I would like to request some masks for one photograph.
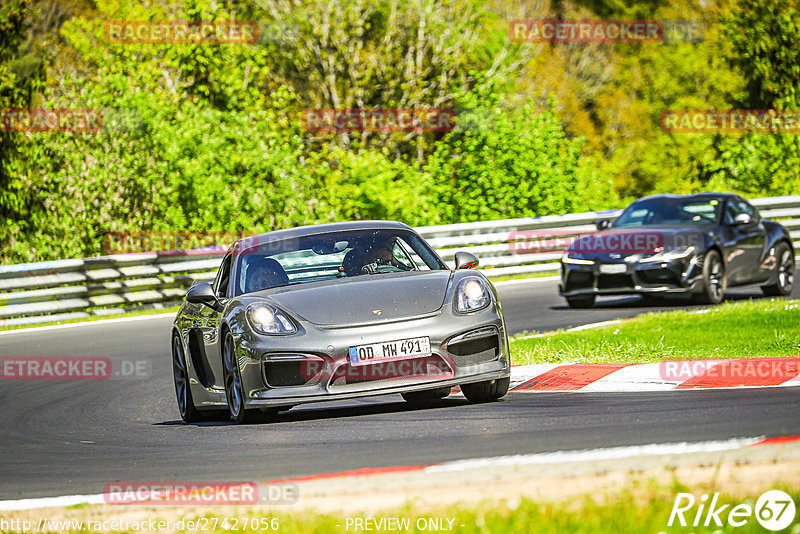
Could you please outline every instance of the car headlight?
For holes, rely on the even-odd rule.
[[[583,265],[592,265],[595,263],[594,260],[588,260],[583,258],[580,254],[570,253],[568,252],[563,256],[561,261],[566,264]]]
[[[687,246],[683,247],[677,247],[661,251],[650,256],[637,259],[640,263],[657,262],[669,261],[673,260],[686,258],[695,252],[695,246]]]
[[[456,310],[461,313],[468,313],[480,310],[488,306],[491,300],[488,289],[484,281],[480,277],[471,276],[465,278],[460,281],[456,289],[455,304]]]
[[[258,333],[268,335],[285,335],[297,333],[297,328],[294,324],[282,311],[275,307],[268,304],[259,303],[250,305],[247,309],[246,314],[248,321],[253,329]]]

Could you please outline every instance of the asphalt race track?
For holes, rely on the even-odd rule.
[[[445,399],[432,408],[410,410],[399,395],[296,408],[269,424],[238,426],[222,423],[183,424],[179,418],[174,397],[169,350],[170,316],[112,323],[0,335],[0,356],[108,356],[112,361],[143,360],[149,362],[148,379],[83,381],[0,381],[0,459],[0,500],[102,492],[104,484],[115,481],[260,481],[367,467],[426,464],[465,458],[639,444],[710,440],[760,435],[773,436],[800,434],[800,387],[645,393],[511,393],[501,402],[474,406],[456,398]],[[558,296],[554,280],[501,286],[501,298],[510,332],[545,331],[689,305],[684,301],[653,307],[634,297],[600,299],[595,309],[570,310]],[[760,297],[759,289],[731,291],[728,298]]]

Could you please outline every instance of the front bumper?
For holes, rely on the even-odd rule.
[[[502,378],[510,376],[510,358],[506,330],[499,308],[493,303],[489,308],[469,315],[459,315],[448,306],[433,314],[389,323],[384,322],[350,327],[323,327],[303,322],[297,335],[268,337],[244,332],[235,337],[248,408],[290,406],[299,404],[423,390]],[[428,356],[362,366],[349,366],[349,347],[411,338],[429,336],[432,354]]]
[[[562,296],[642,294],[658,293],[675,294],[689,294],[699,292],[702,287],[702,264],[694,259],[683,259],[649,263],[633,263],[597,261],[590,265],[561,263],[561,282],[558,289]],[[620,272],[604,272],[609,264],[616,267],[609,268]]]

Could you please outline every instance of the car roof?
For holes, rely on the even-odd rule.
[[[394,221],[370,220],[366,221],[354,221],[338,222],[303,226],[273,231],[255,235],[237,240],[231,247],[232,251],[243,247],[248,248],[256,244],[261,244],[288,239],[292,239],[326,233],[353,230],[380,230],[384,229],[405,230],[413,230],[406,224]]]
[[[634,203],[647,200],[668,199],[685,199],[689,200],[693,199],[700,200],[744,200],[741,196],[733,193],[707,192],[700,192],[702,193],[688,194],[677,194],[669,193],[653,195],[648,196],[637,199]]]

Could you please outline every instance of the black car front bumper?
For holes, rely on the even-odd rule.
[[[635,263],[613,262],[597,260],[592,264],[573,264],[561,262],[561,282],[558,290],[562,296],[617,295],[640,293],[697,293],[702,287],[702,266],[696,262],[682,260],[648,263]]]

